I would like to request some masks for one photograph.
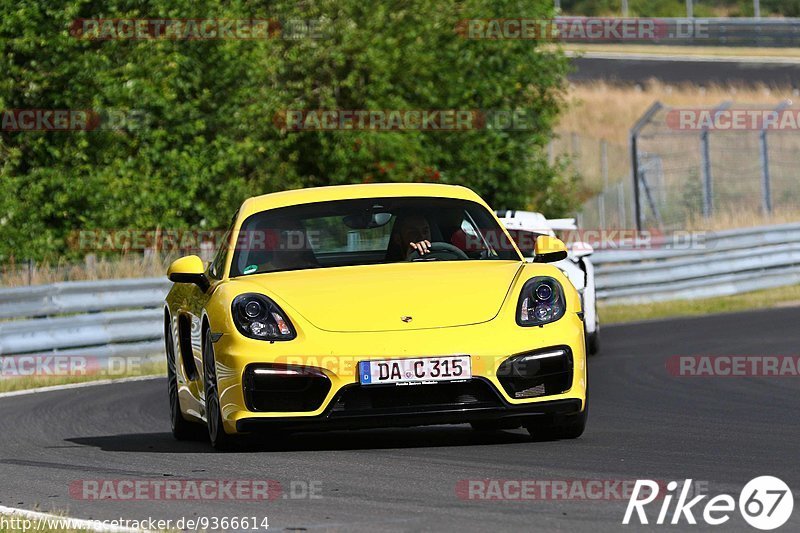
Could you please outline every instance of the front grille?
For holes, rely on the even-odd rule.
[[[331,383],[328,377],[320,370],[308,367],[303,367],[259,364],[248,366],[245,370],[243,382],[245,400],[248,410],[256,412],[293,412],[314,411],[321,406],[331,387]]]
[[[342,389],[332,402],[330,417],[393,413],[396,414],[455,409],[470,409],[501,406],[502,402],[498,394],[488,382],[480,379],[472,379],[461,382],[442,382],[433,384],[373,386],[352,385]]]
[[[573,360],[571,350],[565,345],[513,356],[504,361],[498,369],[497,376],[504,389],[511,398],[518,399],[532,398],[566,392],[572,387],[573,371]]]

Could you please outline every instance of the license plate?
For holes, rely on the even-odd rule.
[[[393,384],[406,384],[471,379],[471,364],[469,356],[451,356],[382,360],[363,361],[359,362],[359,380],[362,385]]]

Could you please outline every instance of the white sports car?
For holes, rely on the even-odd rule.
[[[599,318],[597,313],[594,272],[594,267],[589,257],[593,252],[592,246],[584,242],[574,242],[569,247],[569,254],[567,258],[552,264],[564,272],[580,294],[583,302],[585,335],[588,353],[594,354],[599,351]],[[549,220],[538,212],[518,211],[497,211],[496,214],[515,240],[520,250],[528,261],[533,261],[534,253],[533,244],[537,235],[546,235],[555,236],[555,231],[571,231],[578,230],[574,218]]]

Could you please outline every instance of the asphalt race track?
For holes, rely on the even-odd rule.
[[[456,426],[300,435],[283,442],[269,442],[231,454],[215,453],[203,442],[178,443],[169,434],[165,380],[156,380],[1,398],[0,506],[63,511],[80,518],[172,518],[204,516],[269,516],[270,530],[411,531],[488,531],[511,530],[570,531],[619,531],[627,501],[468,501],[457,496],[457,482],[470,479],[607,480],[657,479],[666,481],[690,478],[707,483],[709,494],[731,494],[736,500],[746,481],[761,475],[777,475],[800,495],[800,378],[690,378],[669,376],[664,363],[672,355],[730,355],[797,354],[800,346],[800,307],[772,310],[603,328],[602,353],[590,360],[591,416],[586,434],[576,441],[533,442],[521,431],[480,434],[465,426]],[[321,499],[284,498],[263,502],[217,501],[87,501],[70,497],[69,486],[80,479],[274,479],[287,488],[293,480],[321,482]],[[650,526],[629,526],[624,530],[698,530],[708,526],[652,526],[661,504],[649,508]],[[720,531],[754,531],[736,510]],[[796,504],[792,519],[779,531],[799,530],[800,510]]]
[[[584,81],[603,80],[611,82],[632,83],[642,84],[651,79],[656,79],[666,83],[689,83],[698,85],[727,84],[782,86],[800,87],[800,63],[788,64],[748,61],[744,62],[724,61],[701,61],[693,59],[674,59],[658,58],[654,59],[582,57],[571,60],[575,70],[568,78],[573,81]]]

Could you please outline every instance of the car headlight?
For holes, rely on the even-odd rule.
[[[558,281],[550,277],[539,276],[528,280],[523,286],[518,303],[516,321],[519,326],[540,326],[558,320],[564,315],[566,308],[563,288]]]
[[[295,329],[280,307],[267,297],[260,294],[251,293],[237,296],[232,303],[232,312],[233,320],[239,332],[247,337],[260,340],[277,341],[293,340],[296,336]]]

